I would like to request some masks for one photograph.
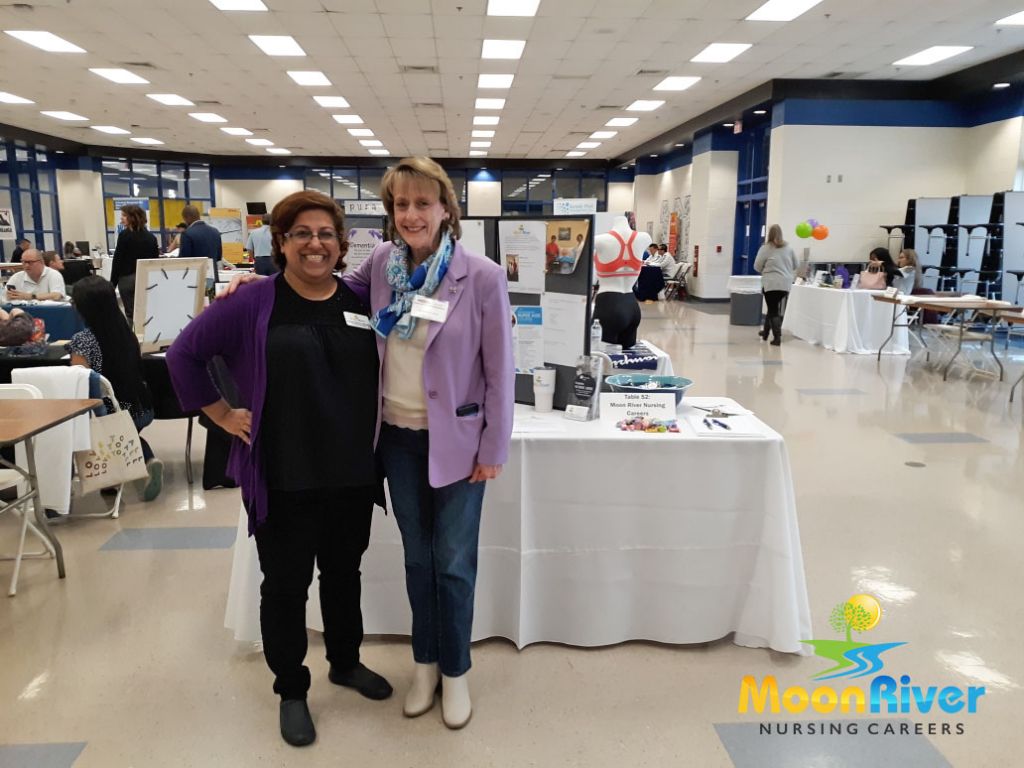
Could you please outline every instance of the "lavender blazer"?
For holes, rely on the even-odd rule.
[[[513,418],[515,377],[512,344],[511,315],[505,271],[494,262],[471,253],[456,243],[449,267],[433,298],[450,303],[445,323],[430,322],[423,365],[423,385],[426,396],[429,435],[429,480],[431,487],[441,487],[471,476],[475,464],[500,465],[507,463]],[[394,245],[385,241],[351,274],[344,278],[349,287],[369,303],[373,313],[392,302],[392,290],[386,279],[386,265]],[[381,380],[379,390],[383,394],[386,339],[377,336]],[[456,408],[474,403],[481,407],[475,415],[456,417]]]

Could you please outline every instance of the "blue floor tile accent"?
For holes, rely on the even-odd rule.
[[[974,434],[963,432],[922,432],[920,433],[896,433],[896,437],[912,444],[979,444],[988,443],[989,441]]]
[[[797,388],[798,394],[810,396],[825,395],[867,395],[865,391],[859,389],[843,388]]]
[[[0,768],[71,768],[86,746],[86,742],[74,743],[0,745]]]
[[[842,726],[842,735],[827,730],[823,733],[806,734],[807,722],[801,722],[803,733],[795,734],[793,730],[794,722],[771,724],[787,726],[784,736],[773,731],[769,734],[761,732],[761,723],[735,723],[715,724],[716,731],[736,768],[789,768],[793,766],[804,768],[878,768],[882,766],[903,766],[907,768],[952,768],[950,764],[926,736],[914,735],[914,723],[909,720],[873,720],[810,722],[816,727]],[[884,735],[885,724],[893,724],[897,732],[892,735]],[[899,734],[900,723],[909,725],[909,735]],[[867,732],[869,725],[878,729],[878,735]],[[856,734],[847,731],[856,725]]]
[[[146,528],[126,529],[117,533],[100,548],[101,551],[128,550],[186,550],[209,549],[229,549],[236,539],[236,529],[232,527],[183,527],[181,528]]]

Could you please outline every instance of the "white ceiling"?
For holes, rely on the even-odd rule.
[[[220,12],[207,0],[30,0],[0,7],[0,30],[48,30],[86,49],[86,54],[51,54],[0,33],[0,89],[37,102],[33,105],[0,105],[0,122],[89,144],[139,148],[125,136],[111,136],[88,129],[89,124],[114,125],[166,142],[160,149],[223,155],[266,155],[266,151],[187,116],[190,111],[212,111],[298,155],[370,156],[330,115],[340,112],[358,113],[394,156],[429,154],[439,157],[467,157],[476,97],[503,97],[508,100],[500,115],[489,157],[560,158],[613,116],[637,116],[640,121],[586,154],[588,160],[627,156],[630,149],[772,78],[816,78],[838,71],[869,79],[932,79],[1024,48],[1024,27],[994,27],[994,21],[1024,9],[1024,0],[827,0],[790,23],[743,21],[763,0],[542,0],[537,18],[488,18],[485,0],[265,0],[270,12]],[[935,66],[897,69],[890,63],[932,45],[970,45],[974,50]],[[308,55],[304,58],[268,57],[246,38],[250,34],[292,34]],[[755,46],[729,64],[693,64],[688,61],[710,42],[746,42]],[[483,38],[528,40],[520,61],[480,60]],[[125,67],[151,81],[151,85],[117,85],[88,72],[89,67]],[[334,84],[329,88],[300,88],[285,74],[288,69],[322,70]],[[686,92],[655,92],[650,89],[667,75],[698,75],[704,79]],[[507,91],[477,91],[478,73],[515,73],[514,87]],[[197,103],[195,108],[165,107],[144,96],[151,93],[177,93]],[[663,99],[668,103],[653,113],[629,113],[621,109],[636,99]],[[40,110],[69,110],[89,118],[89,123],[66,123],[41,115]],[[343,95],[352,105],[348,111],[321,108],[312,96]],[[437,74],[402,74],[400,67],[436,67]],[[637,76],[640,69],[664,72]]]

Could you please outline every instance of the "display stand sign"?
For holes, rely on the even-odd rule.
[[[144,352],[150,352],[170,346],[187,324],[202,311],[209,260],[205,258],[140,259],[137,263],[134,321],[134,330]]]
[[[354,270],[368,258],[377,246],[384,242],[384,235],[382,230],[378,228],[351,228],[348,233],[348,241],[349,247],[345,259],[348,271]]]
[[[383,216],[387,215],[383,202],[380,200],[344,200],[344,210],[346,215],[373,216]]]
[[[600,420],[603,425],[614,427],[622,420],[639,419],[670,421],[676,419],[675,394],[652,392],[601,393],[600,398]]]
[[[6,208],[0,208],[0,240],[15,240],[16,236],[14,230],[14,218],[12,209]]]
[[[557,198],[553,200],[553,215],[584,215],[597,213],[597,198]]]
[[[139,206],[143,211],[145,215],[147,229],[149,226],[150,202],[149,198],[115,197],[111,199],[114,213],[115,231],[118,236],[125,228],[120,219],[119,213],[122,208],[131,205]]]
[[[576,421],[587,421],[597,418],[601,382],[603,374],[603,359],[594,355],[583,355],[577,361],[570,402],[566,407],[565,417]]]

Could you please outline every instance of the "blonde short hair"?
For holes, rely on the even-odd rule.
[[[449,216],[448,223],[455,238],[461,238],[460,209],[451,179],[440,165],[432,159],[424,156],[404,158],[385,172],[381,185],[381,197],[385,208],[390,218],[394,222],[394,189],[401,182],[435,182],[438,186],[439,200]]]

